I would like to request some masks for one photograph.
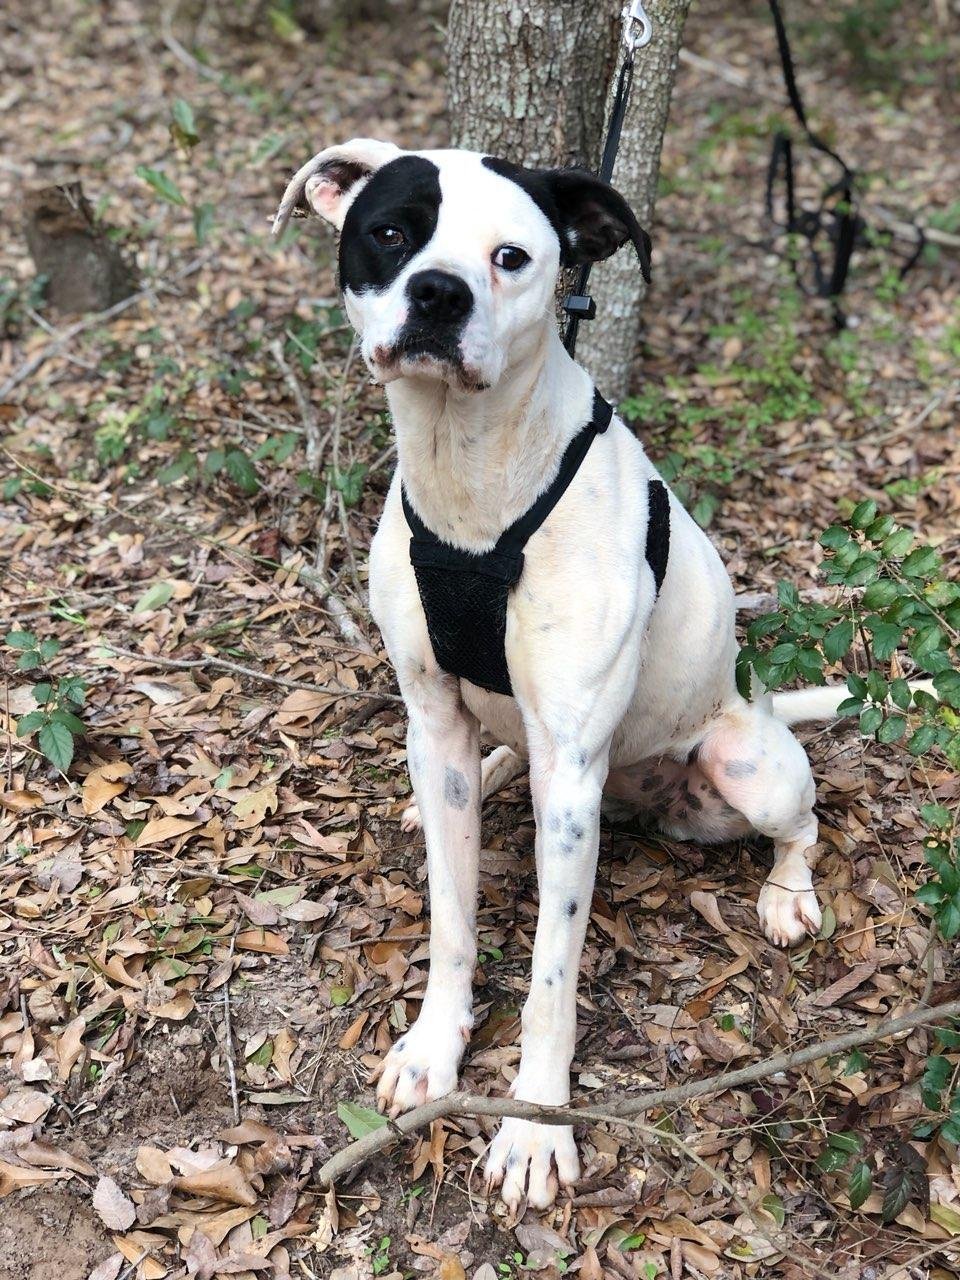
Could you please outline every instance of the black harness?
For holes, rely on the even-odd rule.
[[[565,449],[556,477],[531,507],[502,533],[492,549],[481,554],[459,549],[443,541],[423,524],[401,489],[404,514],[412,533],[410,553],[433,651],[440,669],[490,691],[511,696],[512,689],[505,651],[506,615],[509,594],[522,576],[525,544],[558,503],[577,472],[595,437],[607,430],[612,416],[612,407],[595,390],[592,417]],[[652,570],[658,594],[665,575],[669,552],[669,496],[662,480],[649,481],[649,509],[645,556]]]

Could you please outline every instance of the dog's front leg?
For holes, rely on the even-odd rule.
[[[426,678],[403,690],[409,713],[408,764],[425,833],[430,901],[430,966],[426,991],[418,1020],[396,1043],[384,1062],[377,1090],[378,1106],[392,1115],[450,1092],[456,1086],[459,1064],[473,1024],[472,981],[476,957],[476,909],[480,831],[480,755],[478,722],[461,702],[456,682],[446,677]]]
[[[591,758],[577,747],[551,745],[549,751],[535,751],[531,745],[531,782],[537,802],[537,857],[540,898],[529,995],[523,1009],[520,1069],[510,1092],[518,1098],[558,1106],[570,1101],[569,1070],[575,1046],[577,980],[592,896],[598,854],[601,789],[607,770],[607,745]],[[579,1177],[579,1161],[571,1127],[538,1124],[507,1118],[491,1144],[486,1170],[488,1187],[502,1183],[502,1199],[515,1208],[525,1194],[534,1207],[547,1207],[554,1199],[559,1184],[569,1185]]]

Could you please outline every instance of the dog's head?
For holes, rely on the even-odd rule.
[[[533,170],[467,151],[405,152],[388,143],[359,139],[322,151],[299,170],[286,189],[273,226],[277,234],[303,201],[340,231],[339,272],[347,313],[362,339],[362,355],[375,378],[384,383],[403,376],[438,379],[471,391],[495,385],[507,367],[525,358],[540,339],[543,319],[553,313],[555,283],[559,268],[603,260],[629,241],[635,247],[644,277],[649,280],[650,240],[624,199],[609,185],[583,170]]]

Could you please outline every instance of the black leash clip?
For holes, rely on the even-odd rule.
[[[589,295],[571,293],[564,298],[563,309],[566,314],[579,320],[590,320],[596,317],[596,305],[594,299]]]

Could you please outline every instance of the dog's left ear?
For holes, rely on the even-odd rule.
[[[562,245],[561,262],[566,266],[597,262],[609,257],[629,240],[637,252],[643,277],[649,284],[652,242],[647,232],[641,227],[626,200],[609,184],[589,172],[575,169],[545,171],[543,175],[549,185],[554,202],[567,235]]]

